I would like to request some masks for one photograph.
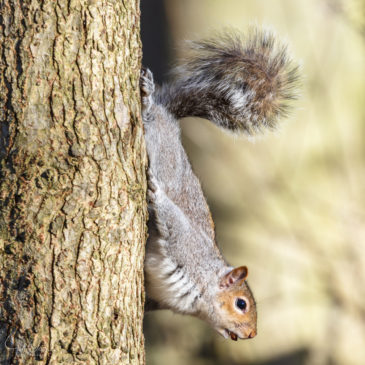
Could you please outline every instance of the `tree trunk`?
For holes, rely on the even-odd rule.
[[[1,15],[0,44],[0,153],[1,157],[0,214],[0,364],[144,364],[144,356],[142,327],[144,295],[143,290],[143,265],[146,234],[145,172],[146,158],[140,114],[139,95],[140,44],[139,35],[139,0],[42,0],[0,0]]]

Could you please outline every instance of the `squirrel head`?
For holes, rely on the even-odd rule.
[[[252,338],[257,335],[257,321],[256,304],[250,289],[246,281],[248,270],[246,266],[242,266],[233,269],[222,277],[219,282],[219,289],[217,293],[217,300],[213,302],[216,304],[215,312],[216,316],[214,326],[217,331],[226,338],[230,337],[232,340]]]

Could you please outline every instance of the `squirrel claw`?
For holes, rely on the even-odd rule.
[[[156,192],[158,188],[158,183],[156,177],[152,174],[150,170],[149,170],[147,174],[148,178],[148,187],[150,191]]]
[[[147,195],[147,202],[150,203],[154,202],[156,199],[156,197],[154,193],[149,189],[148,188]]]
[[[142,67],[140,77],[140,86],[142,97],[148,98],[154,91],[155,87],[152,72],[148,68]]]
[[[140,87],[142,106],[142,115],[145,122],[153,120],[153,118],[150,112],[151,108],[153,104],[153,98],[152,96],[155,90],[155,86],[152,72],[147,68],[142,68],[140,76]]]
[[[156,199],[156,193],[159,189],[158,183],[156,178],[154,176],[149,170],[148,173],[148,186],[147,197],[149,201],[150,202],[154,202]]]

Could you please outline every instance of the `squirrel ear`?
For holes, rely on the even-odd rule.
[[[235,268],[232,270],[222,278],[220,282],[220,286],[221,288],[226,287],[228,287],[238,282],[242,281],[246,279],[248,275],[248,270],[246,266],[242,266]]]

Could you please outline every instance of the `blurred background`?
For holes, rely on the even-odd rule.
[[[300,99],[294,105],[294,110],[278,131],[250,141],[225,135],[205,120],[187,119],[182,122],[184,142],[196,173],[201,180],[216,223],[218,241],[225,257],[234,266],[245,264],[249,267],[249,282],[258,303],[258,336],[252,340],[235,342],[223,339],[203,322],[164,311],[147,314],[145,318],[147,364],[201,365],[212,364],[230,365],[317,364],[365,365],[365,80],[365,0],[142,0],[142,37],[144,49],[144,64],[151,68],[159,82],[166,80],[168,69],[183,52],[183,40],[202,38],[224,27],[235,27],[244,32],[253,24],[272,28],[279,38],[288,43],[292,57],[302,65],[303,84]]]

